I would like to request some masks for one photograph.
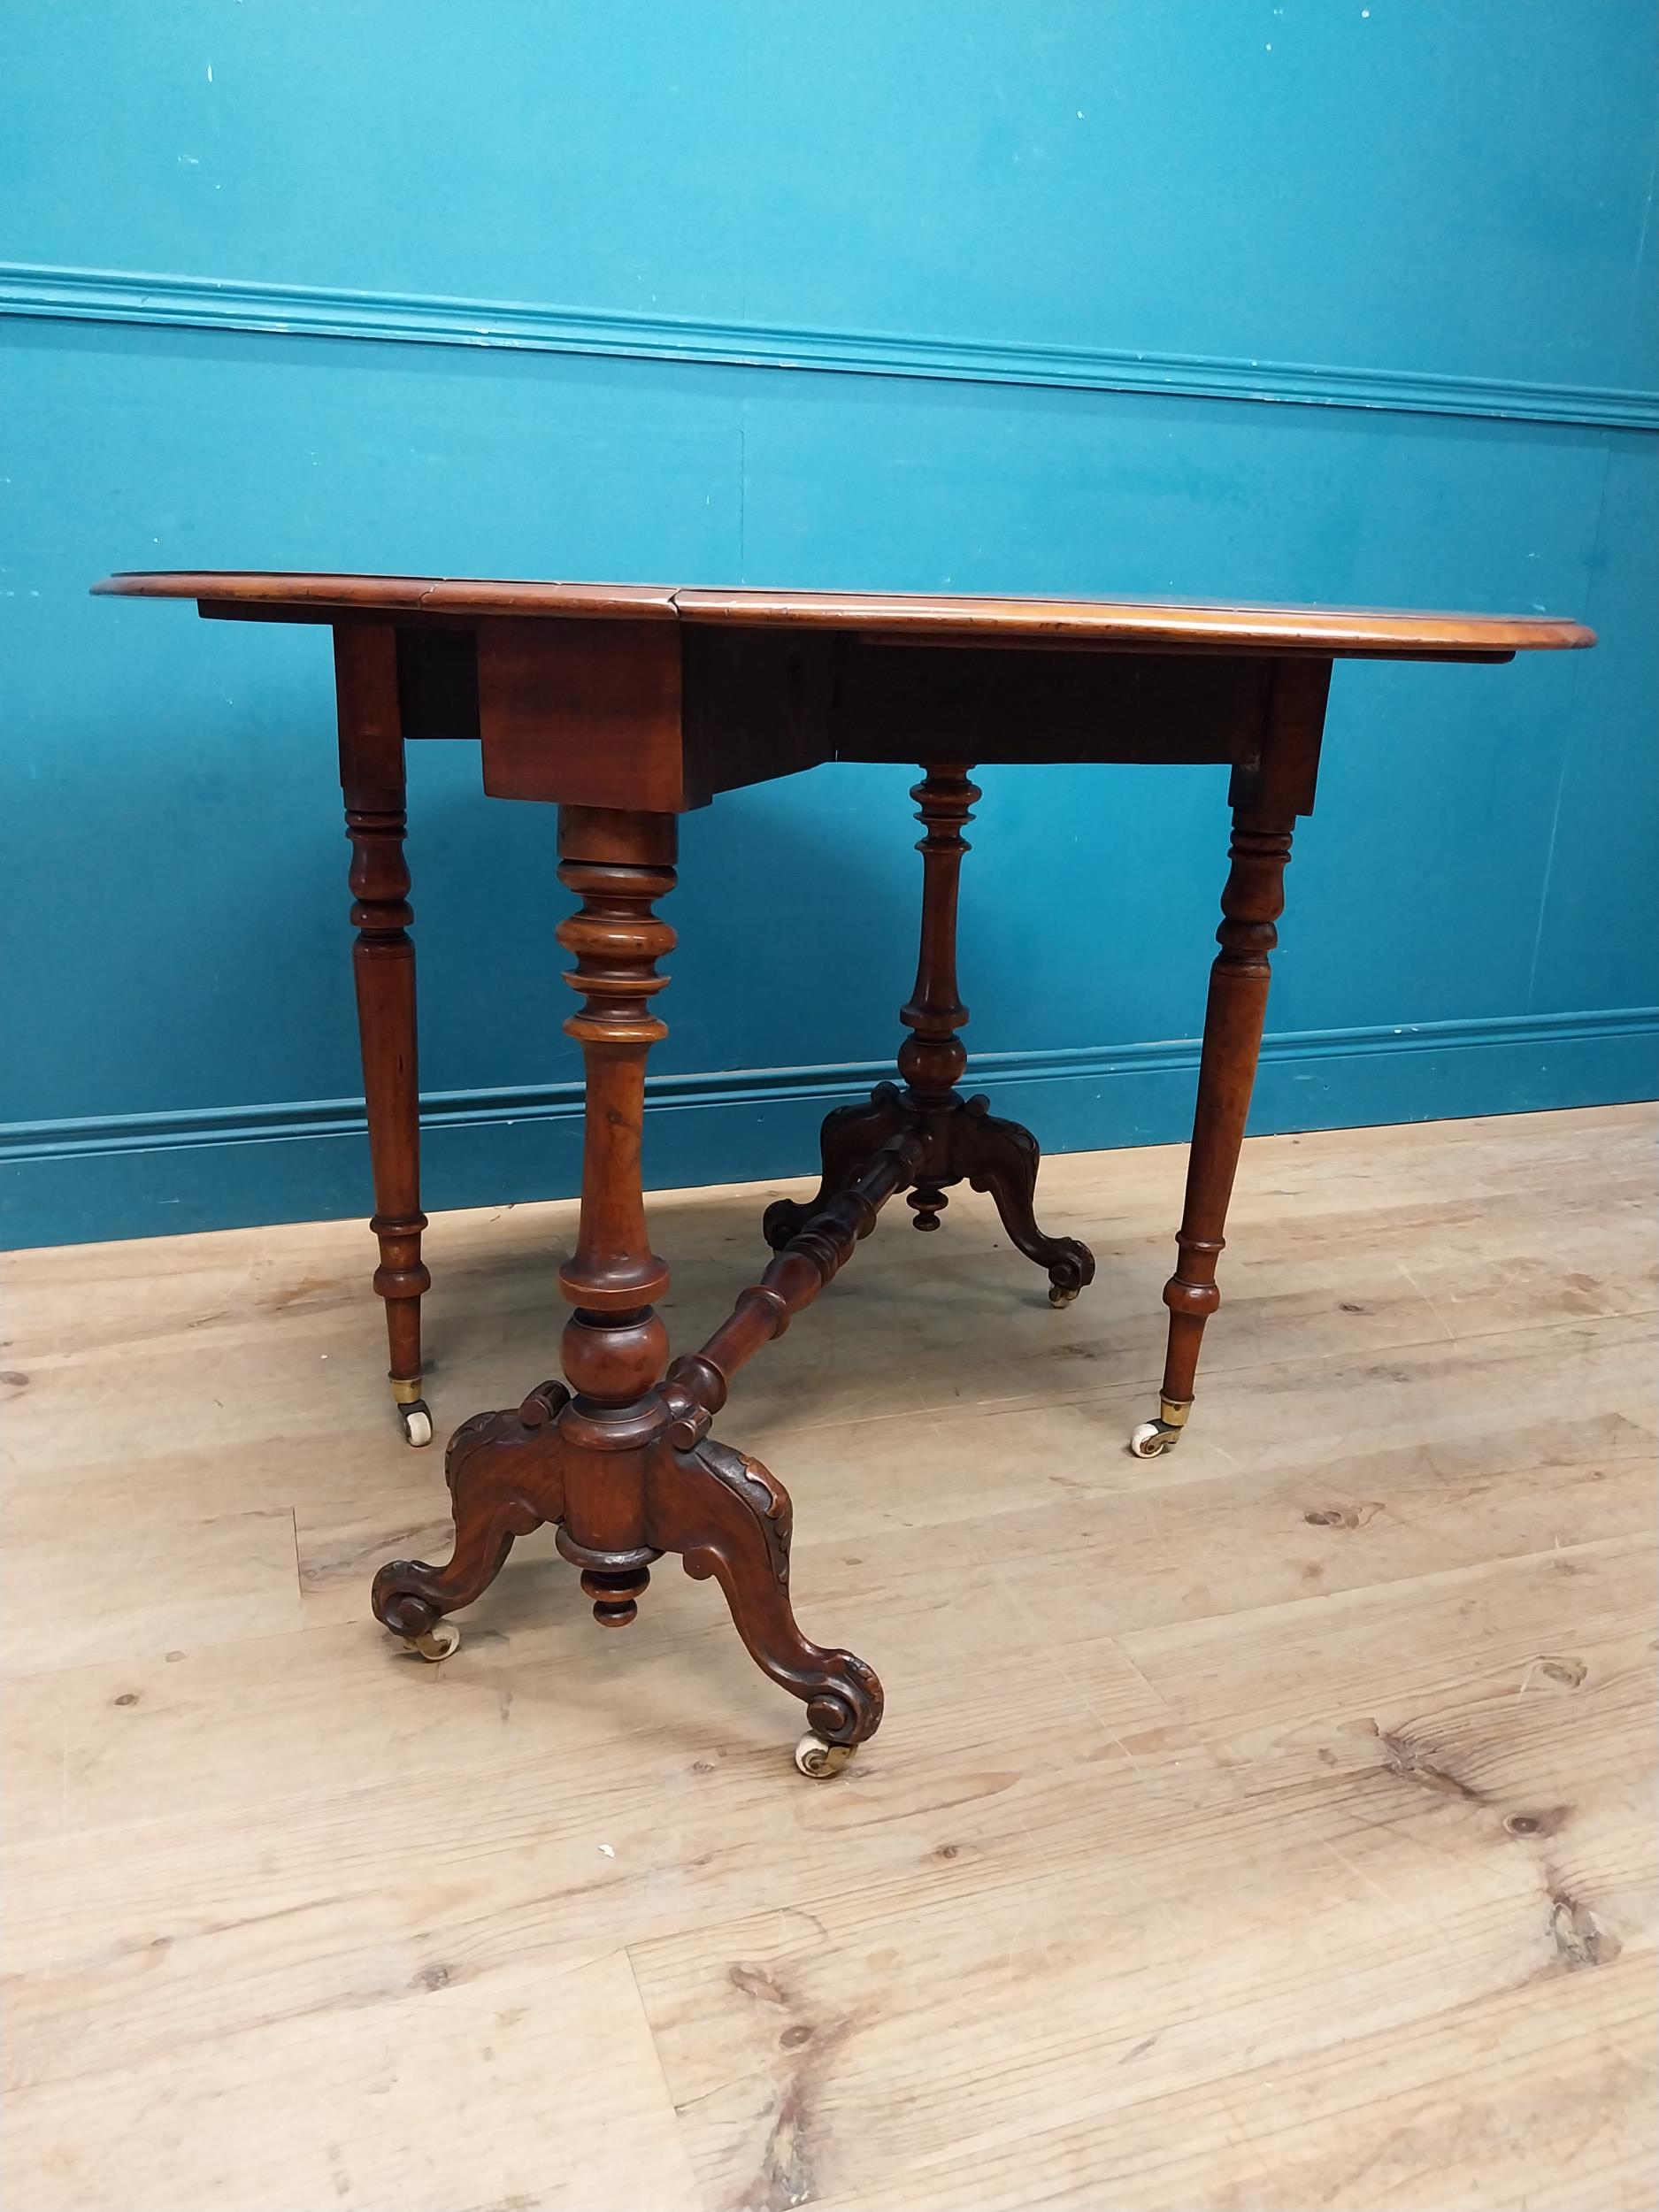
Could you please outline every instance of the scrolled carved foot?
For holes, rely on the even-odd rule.
[[[972,1188],[991,1194],[1007,1235],[1018,1250],[1048,1272],[1050,1304],[1068,1306],[1094,1278],[1095,1263],[1091,1250],[1076,1239],[1048,1237],[1041,1231],[1034,1217],[1034,1195],[1041,1154],[1036,1140],[1022,1125],[988,1114],[976,1096],[951,1131],[956,1164],[964,1168]]]
[[[1049,1283],[1048,1299],[1051,1305],[1060,1309],[1069,1305],[1093,1279],[1095,1270],[1094,1257],[1088,1248],[1073,1238],[1046,1240],[1056,1254],[1048,1264]]]
[[[457,1493],[455,1548],[451,1559],[441,1568],[422,1561],[400,1560],[388,1563],[376,1574],[372,1591],[372,1611],[384,1625],[428,1658],[442,1658],[453,1648],[432,1648],[423,1640],[438,1631],[444,1615],[473,1602],[496,1577],[518,1536],[529,1533],[547,1517],[526,1499],[498,1486],[477,1486]]]
[[[388,1563],[376,1574],[372,1591],[372,1608],[377,1619],[411,1648],[420,1648],[422,1640],[431,1638],[442,1622],[440,1571],[421,1561],[399,1560]],[[426,1655],[447,1655],[434,1649]]]
[[[542,1385],[514,1412],[486,1413],[462,1425],[446,1449],[446,1478],[451,1492],[455,1536],[452,1557],[441,1567],[419,1560],[394,1560],[380,1569],[372,1587],[373,1614],[387,1628],[428,1658],[443,1658],[460,1640],[443,1617],[474,1601],[495,1578],[518,1537],[563,1517],[563,1492],[554,1420],[567,1394],[561,1385]]]
[[[718,1580],[740,1635],[756,1663],[771,1678],[806,1703],[810,1733],[833,1757],[823,1771],[831,1772],[880,1725],[884,1695],[872,1669],[849,1651],[816,1646],[803,1636],[794,1617],[788,1587],[792,1510],[787,1493],[760,1463],[708,1439],[686,1453],[664,1448],[653,1463],[648,1541],[661,1550],[680,1552],[687,1575]],[[797,1752],[798,1764],[810,1747],[804,1744]]]
[[[880,1724],[884,1706],[884,1694],[879,1678],[866,1663],[848,1651],[834,1649],[818,1654],[824,1671],[821,1686],[810,1698],[807,1709],[812,1731],[833,1749],[848,1753],[873,1735]]]
[[[878,1085],[868,1101],[857,1101],[833,1110],[820,1128],[821,1179],[818,1194],[805,1202],[782,1199],[772,1202],[763,1216],[762,1233],[770,1248],[779,1251],[832,1201],[858,1179],[889,1138],[910,1126],[912,1118],[903,1107],[898,1087],[889,1082]]]

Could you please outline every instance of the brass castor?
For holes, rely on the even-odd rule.
[[[430,1410],[422,1395],[422,1381],[420,1378],[405,1380],[392,1378],[391,1388],[406,1441],[413,1448],[424,1448],[432,1442],[434,1430]]]
[[[1161,1397],[1159,1417],[1137,1425],[1132,1433],[1128,1448],[1133,1455],[1145,1459],[1154,1458],[1171,1450],[1179,1440],[1191,1409],[1192,1401],[1180,1402]]]
[[[462,1640],[459,1626],[448,1619],[441,1619],[428,1631],[403,1640],[408,1647],[430,1663],[437,1663],[452,1655],[459,1647]]]
[[[800,1739],[794,1749],[794,1764],[802,1774],[814,1779],[829,1779],[841,1772],[851,1759],[855,1746],[828,1743],[813,1731],[807,1731]]]
[[[1058,1309],[1067,1307],[1079,1297],[1080,1286],[1060,1284],[1051,1284],[1048,1294],[1048,1302],[1052,1307]]]

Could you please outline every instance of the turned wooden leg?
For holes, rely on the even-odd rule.
[[[688,1452],[663,1452],[651,1463],[647,1537],[661,1550],[677,1550],[688,1576],[718,1578],[744,1645],[764,1673],[806,1703],[809,1729],[795,1750],[797,1768],[817,1779],[837,1772],[879,1725],[883,1706],[882,1690],[873,1671],[849,1651],[818,1647],[803,1635],[795,1619],[788,1590],[792,1510],[787,1493],[760,1463],[708,1438]]]
[[[1037,1141],[1022,1125],[990,1115],[986,1097],[970,1097],[953,1135],[953,1155],[972,1189],[991,1194],[1006,1233],[1018,1249],[1048,1271],[1050,1303],[1059,1308],[1070,1304],[1094,1278],[1095,1263],[1091,1250],[1076,1239],[1049,1237],[1041,1231],[1034,1217],[1034,1194],[1041,1153]]]
[[[566,1501],[559,1550],[582,1571],[582,1586],[602,1625],[621,1627],[634,1621],[656,1552],[645,1535],[645,1470],[665,1426],[666,1412],[656,1387],[666,1363],[669,1337],[653,1305],[669,1286],[668,1267],[650,1248],[644,1208],[641,1156],[646,1061],[651,1045],[668,1033],[651,1003],[668,981],[654,967],[675,945],[674,931],[652,909],[676,882],[677,820],[672,816],[565,806],[559,814],[560,880],[583,902],[557,933],[575,964],[565,979],[583,998],[564,1026],[583,1048],[586,1096],[581,1199],[576,1248],[559,1271],[559,1289],[572,1309],[560,1344],[564,1371],[575,1396],[561,1421]]]
[[[409,933],[411,880],[403,849],[406,824],[403,752],[397,703],[395,635],[388,627],[342,626],[334,633],[342,776],[348,833],[354,852],[349,876],[356,939],[353,958],[375,1207],[372,1225],[380,1250],[373,1286],[385,1302],[392,1394],[409,1442],[429,1443],[433,1426],[422,1394],[420,1299],[431,1284],[419,1248],[426,1222],[419,1206],[419,1141],[414,950]]]
[[[1135,1428],[1130,1446],[1137,1456],[1154,1457],[1178,1441],[1193,1402],[1195,1372],[1205,1322],[1221,1302],[1215,1279],[1228,1206],[1246,1126],[1263,1026],[1277,919],[1283,910],[1283,876],[1290,851],[1294,814],[1235,811],[1217,956],[1212,964],[1177,1268],[1163,1292],[1171,1316],[1159,1417]]]

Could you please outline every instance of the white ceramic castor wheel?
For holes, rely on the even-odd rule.
[[[1151,1420],[1138,1425],[1132,1432],[1129,1448],[1133,1455],[1138,1458],[1149,1459],[1161,1455],[1171,1448],[1179,1432],[1160,1421]]]
[[[1191,1401],[1181,1402],[1161,1396],[1159,1418],[1140,1424],[1133,1432],[1129,1442],[1129,1448],[1133,1456],[1148,1459],[1157,1457],[1171,1450],[1179,1440],[1191,1409]]]
[[[419,1635],[403,1639],[407,1647],[429,1663],[437,1663],[452,1655],[461,1645],[461,1633],[457,1625],[450,1620],[440,1619],[432,1629]]]
[[[841,1772],[851,1759],[855,1747],[846,1744],[830,1744],[812,1731],[807,1731],[799,1740],[794,1750],[794,1764],[802,1774],[814,1779],[829,1779]]]
[[[401,1379],[395,1376],[389,1379],[394,1402],[407,1444],[417,1448],[430,1445],[434,1432],[430,1410],[422,1394],[422,1377]]]
[[[1050,1306],[1057,1309],[1065,1307],[1075,1302],[1079,1294],[1079,1286],[1071,1286],[1051,1283],[1048,1294]]]

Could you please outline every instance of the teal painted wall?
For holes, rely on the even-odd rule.
[[[1117,0],[1111,4],[652,0],[651,5],[292,0],[12,0],[0,12],[0,695],[5,709],[3,1193],[8,1242],[56,1240],[362,1210],[365,1202],[326,633],[199,623],[188,609],[89,601],[85,587],[111,567],[224,565],[1072,593],[1148,592],[1544,610],[1589,618],[1601,648],[1494,669],[1339,668],[1318,813],[1298,840],[1255,1126],[1281,1129],[1643,1096],[1653,1087],[1659,793],[1659,462],[1651,211],[1659,95],[1652,12],[1616,0]],[[842,766],[726,799],[688,820],[647,1169],[657,1185],[805,1170],[823,1108],[885,1068],[910,979],[918,874],[902,772]],[[1059,1149],[1184,1134],[1226,831],[1219,771],[987,770],[964,895],[963,968],[979,1079]],[[573,1048],[562,1035],[551,815],[484,800],[474,753],[416,747],[411,786],[432,1206],[568,1191],[578,1159]]]

